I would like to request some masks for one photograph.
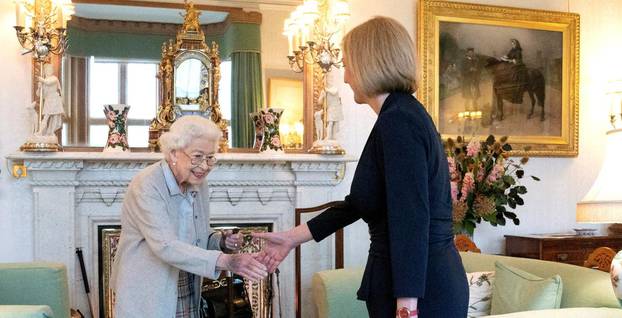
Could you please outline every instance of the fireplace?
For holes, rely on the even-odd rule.
[[[98,286],[99,318],[114,318],[114,294],[110,286],[110,276],[121,232],[121,225],[99,225],[97,230],[98,236],[98,269],[97,274]],[[243,300],[251,311],[252,318],[273,318],[274,308],[279,308],[279,297],[273,293],[273,276],[256,283],[244,280],[236,275],[235,279],[240,280],[243,285]],[[244,235],[245,239],[240,252],[245,253],[255,253],[261,251],[261,242],[252,238],[250,234],[256,232],[271,232],[273,224],[240,223],[238,224],[211,224],[212,228],[217,231],[231,230],[238,231]],[[203,288],[203,295],[210,304],[217,301],[209,299],[209,294],[224,293],[216,290],[222,288],[228,288],[233,279],[228,277],[224,271],[217,280],[204,279]],[[217,308],[223,311],[227,311],[227,308]],[[226,314],[223,318],[229,317]],[[88,278],[91,280],[96,278]]]
[[[113,249],[113,232],[100,232],[100,226],[120,225],[120,212],[125,190],[133,176],[148,165],[161,159],[161,153],[143,153],[116,154],[108,153],[68,153],[36,154],[19,152],[6,157],[11,163],[24,164],[28,170],[26,182],[30,184],[33,193],[31,205],[26,205],[24,213],[32,213],[34,217],[33,251],[34,259],[65,263],[68,269],[71,305],[89,317],[89,307],[76,255],[76,248],[82,249],[91,289],[90,297],[95,317],[101,317],[100,312],[105,304],[100,304],[100,298],[105,301],[106,295],[99,295],[98,291],[105,282],[98,279],[100,266],[104,270],[110,263],[104,263],[99,254],[100,247]],[[294,227],[294,208],[313,206],[340,198],[334,196],[335,188],[342,180],[346,164],[351,158],[340,156],[325,156],[305,154],[266,155],[237,153],[233,154],[219,154],[218,166],[208,177],[211,222],[215,224],[271,224],[274,232]],[[274,317],[294,317],[295,285],[294,258],[291,254],[280,266],[279,308],[274,309]],[[303,276],[305,271],[314,272],[312,268],[303,267]]]

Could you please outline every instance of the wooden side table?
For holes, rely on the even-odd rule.
[[[506,243],[506,255],[510,256],[539,259],[583,266],[588,254],[598,247],[609,247],[617,251],[622,250],[622,236],[586,236],[564,235],[527,235],[521,236],[505,235]]]

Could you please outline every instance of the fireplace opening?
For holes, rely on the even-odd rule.
[[[278,289],[275,279],[269,277],[257,283],[249,282],[236,275],[227,276],[227,272],[222,272],[220,277],[215,280],[204,278],[202,288],[202,295],[211,305],[209,313],[213,315],[208,317],[228,317],[231,310],[237,315],[231,317],[242,318],[273,318],[274,308],[279,308]],[[97,226],[98,244],[98,276],[99,318],[114,318],[113,312],[114,306],[114,294],[110,288],[110,275],[121,232],[121,225],[101,225]],[[271,232],[273,228],[273,223],[234,223],[212,223],[211,227],[218,231],[232,230],[244,234],[244,241],[240,253],[255,253],[261,251],[263,244],[260,240],[253,240],[249,233],[258,232]],[[250,309],[249,313],[246,309]]]

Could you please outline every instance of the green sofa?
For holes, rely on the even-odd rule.
[[[32,262],[30,263],[8,263],[0,264],[0,318],[70,318],[70,311],[67,272],[66,268],[62,263]]]
[[[608,273],[592,269],[560,263],[531,259],[473,253],[464,253],[460,252],[466,272],[487,271],[495,271],[495,260],[542,277],[548,277],[558,274],[562,277],[563,287],[561,309],[521,312],[503,315],[489,316],[502,318],[535,317],[564,317],[597,318],[622,317],[622,310],[613,292]],[[312,288],[314,300],[319,318],[329,318],[366,317],[367,313],[364,302],[356,300],[356,293],[363,273],[363,269],[340,269],[315,273],[312,279]]]

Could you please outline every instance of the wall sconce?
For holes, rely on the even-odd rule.
[[[16,35],[20,44],[24,49],[23,54],[32,53],[33,60],[38,63],[39,77],[44,77],[44,64],[50,62],[51,54],[62,55],[67,47],[66,25],[74,11],[70,0],[14,0],[16,7]],[[57,139],[53,132],[47,135],[42,135],[40,131],[33,134],[19,149],[26,151],[35,151],[39,152],[56,151],[60,149]],[[43,85],[39,85],[38,118],[36,128],[41,128],[42,124],[44,93]]]
[[[346,23],[350,16],[349,7],[346,0],[305,0],[303,4],[297,7],[284,22],[284,30],[283,35],[287,35],[289,46],[288,57],[290,68],[296,72],[303,72],[305,63],[312,64],[316,63],[320,66],[324,73],[329,72],[332,67],[342,67],[342,61],[339,47],[333,41],[340,38],[339,34],[343,32]]]
[[[66,32],[67,23],[74,11],[70,0],[14,0],[16,7],[16,34],[20,44],[26,51],[21,54],[33,53],[33,57],[37,62],[44,63],[48,58],[50,53],[57,55],[62,55],[67,45]]]

